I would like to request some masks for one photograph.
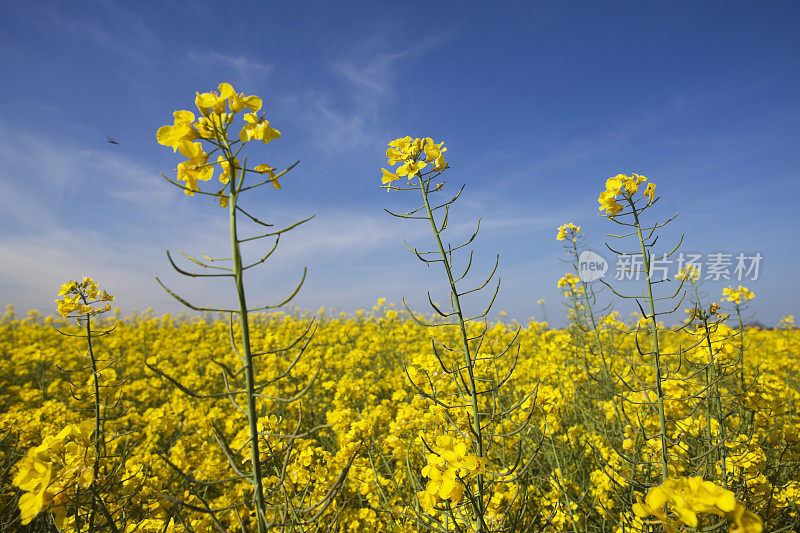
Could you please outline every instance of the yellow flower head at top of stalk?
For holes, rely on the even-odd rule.
[[[389,147],[386,152],[388,165],[392,166],[397,164],[402,163],[394,172],[382,168],[382,185],[389,190],[393,189],[392,182],[404,176],[410,180],[418,174],[432,162],[434,171],[442,170],[448,165],[443,155],[447,148],[443,147],[444,142],[437,144],[430,138],[419,138],[413,139],[408,136],[387,143]]]
[[[81,282],[71,281],[62,285],[58,293],[59,296],[64,298],[56,299],[58,312],[62,317],[66,318],[72,314],[79,315],[96,315],[110,310],[111,306],[107,303],[102,307],[97,308],[92,306],[97,303],[102,302],[109,302],[114,300],[114,296],[110,295],[104,290],[100,292],[97,282],[85,276]]]
[[[723,300],[729,301],[734,303],[739,306],[743,300],[746,301],[751,299],[755,296],[753,292],[745,287],[740,285],[736,290],[731,287],[725,288],[723,290]]]
[[[633,202],[633,197],[639,190],[639,186],[647,182],[647,178],[641,175],[635,174],[628,176],[624,174],[619,174],[607,180],[605,185],[606,189],[599,196],[598,201],[600,204],[599,210],[606,211],[605,216],[612,218],[624,209],[624,205],[620,204],[617,200],[618,196]],[[652,204],[655,199],[655,184],[648,183],[640,198],[648,197],[648,205]]]
[[[575,241],[577,233],[581,231],[581,227],[576,225],[572,223],[567,223],[558,227],[558,233],[556,239],[559,241],[565,240],[568,233],[571,232],[573,241],[574,239]]]
[[[580,278],[574,274],[568,273],[560,279],[557,284],[557,287],[560,288],[568,286],[575,287],[580,280]]]
[[[187,110],[174,111],[174,123],[158,129],[156,136],[159,143],[170,147],[187,157],[187,161],[179,164],[177,168],[177,180],[185,182],[184,191],[186,195],[193,196],[196,191],[200,191],[197,181],[209,181],[213,176],[215,163],[223,169],[219,181],[224,185],[230,182],[231,172],[228,158],[233,156],[230,147],[237,142],[244,143],[255,140],[260,140],[266,144],[281,137],[281,132],[271,127],[269,121],[255,113],[261,109],[262,101],[260,97],[236,92],[230,83],[220,83],[217,91],[196,93],[195,104],[201,115],[196,121],[193,113]],[[238,140],[228,139],[227,130],[234,119],[234,115],[245,110],[250,110],[243,117],[244,124],[238,134]],[[212,143],[215,149],[222,148],[226,156],[219,156],[216,162],[209,163],[207,154],[199,141],[206,140]],[[262,164],[256,167],[256,172],[265,173],[264,168],[275,170],[271,166]],[[276,180],[272,180],[274,187],[281,188]],[[220,199],[221,205],[227,205],[227,200]],[[239,169],[237,160],[233,174]]]

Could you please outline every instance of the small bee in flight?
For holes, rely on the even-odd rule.
[[[113,144],[118,145],[120,144],[116,139],[109,137],[107,137],[107,142]]]

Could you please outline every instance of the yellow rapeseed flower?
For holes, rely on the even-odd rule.
[[[13,479],[13,485],[23,491],[18,503],[20,511],[22,525],[27,525],[41,512],[51,510],[54,514],[57,527],[62,528],[66,513],[66,504],[72,490],[77,487],[84,489],[90,486],[93,480],[93,470],[94,452],[91,438],[95,423],[90,420],[79,424],[70,424],[56,435],[47,435],[39,446],[31,447],[27,453],[16,465],[16,473]]]
[[[397,168],[397,172],[398,176],[406,176],[410,179],[416,175],[421,169],[427,166],[427,163],[423,161],[417,161],[409,160],[404,162],[404,164]]]
[[[233,113],[237,113],[241,111],[246,107],[251,111],[256,112],[260,110],[262,106],[262,99],[255,95],[245,96],[243,92],[238,94],[234,94],[233,97],[229,98],[229,105],[230,109]]]
[[[655,189],[656,185],[652,183],[649,183],[646,188],[644,192],[644,195],[649,197],[649,203],[652,203],[655,199]]]
[[[557,287],[560,288],[568,286],[575,287],[580,280],[580,278],[574,274],[570,273],[566,273],[562,278],[558,280]]]
[[[109,302],[114,300],[114,296],[110,295],[104,290],[100,293],[98,283],[87,277],[84,277],[82,282],[70,281],[62,285],[59,290],[58,294],[61,298],[54,300],[57,304],[58,313],[65,318],[71,315],[75,316],[80,315],[96,315],[110,310],[111,306],[107,303],[102,308],[91,307],[98,302]]]
[[[573,240],[575,239],[575,235],[581,230],[581,227],[576,225],[572,223],[567,223],[558,227],[558,233],[556,239],[560,241],[565,240],[567,233],[571,231],[573,236]]]
[[[428,456],[428,463],[422,470],[421,474],[429,479],[424,491],[418,494],[420,503],[427,512],[431,512],[435,504],[442,500],[449,500],[454,504],[459,503],[463,498],[465,487],[464,482],[473,478],[483,471],[483,464],[480,458],[470,452],[467,444],[464,440],[455,438],[448,435],[442,435],[436,438],[436,444],[432,447],[434,453]]]
[[[755,296],[753,292],[745,287],[740,285],[737,289],[733,289],[733,287],[723,288],[723,300],[729,301],[735,303],[736,305],[740,305],[744,299],[746,301],[751,299]]]
[[[211,111],[215,113],[224,113],[227,99],[235,97],[235,92],[232,86],[227,83],[221,83],[218,87],[220,93],[213,92],[203,93],[196,93],[195,103],[197,107],[203,115],[208,116]]]
[[[389,184],[393,181],[399,179],[398,175],[387,170],[382,168],[382,183],[385,184]]]
[[[667,478],[661,485],[650,488],[643,502],[641,497],[637,497],[637,502],[633,507],[633,512],[640,517],[654,516],[659,521],[663,523],[669,533],[680,531],[681,524],[694,528],[698,526],[698,513],[710,513],[726,517],[731,523],[731,531],[742,533],[761,533],[763,526],[759,517],[747,511],[741,504],[736,501],[734,493],[700,477]],[[677,520],[671,518],[664,512],[665,507],[676,516]]]
[[[381,168],[382,174],[381,180],[387,191],[392,189],[391,183],[404,176],[410,180],[431,163],[434,171],[443,169],[448,165],[443,153],[447,150],[442,142],[437,144],[430,138],[419,138],[413,139],[409,136],[390,141],[386,153],[388,166],[402,163],[394,172]]]
[[[160,144],[172,147],[176,152],[180,144],[185,141],[192,141],[199,138],[199,133],[192,128],[192,122],[194,119],[194,114],[189,111],[183,110],[174,111],[174,125],[165,125],[158,129],[157,134],[157,140]]]
[[[647,177],[640,175],[634,173],[630,176],[623,174],[619,174],[606,180],[605,189],[598,198],[600,205],[599,210],[606,210],[606,216],[612,218],[624,209],[624,206],[617,201],[617,197],[620,195],[629,201],[633,201],[633,195],[639,191],[639,185],[647,182]],[[640,198],[645,197],[649,197],[648,206],[654,201],[654,194],[655,184],[649,183]]]
[[[259,119],[255,113],[249,113],[243,116],[246,123],[240,131],[239,138],[241,142],[247,142],[253,140],[261,140],[265,145],[272,140],[280,138],[281,134],[277,129],[272,128],[267,120]]]
[[[222,173],[219,177],[219,181],[224,184],[228,184],[231,176],[231,170],[230,165],[227,159],[226,159],[221,155],[217,157],[217,162],[222,169]],[[239,160],[234,158],[234,163],[233,176],[234,180],[236,179],[239,167]]]
[[[207,165],[208,155],[203,149],[201,142],[194,142],[182,141],[179,146],[179,150],[181,154],[188,158],[188,160],[179,164],[177,168],[177,179],[186,183],[184,191],[186,195],[193,196],[195,191],[200,189],[197,185],[198,180],[207,181],[213,177],[213,166]]]

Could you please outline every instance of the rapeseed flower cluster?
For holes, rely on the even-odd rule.
[[[557,235],[556,240],[560,241],[565,240],[568,235],[569,234],[573,240],[576,238],[577,233],[580,233],[581,227],[576,225],[572,223],[567,223],[558,227],[558,231]]]
[[[39,445],[29,449],[26,455],[17,464],[13,484],[24,492],[19,498],[20,520],[23,525],[28,524],[41,512],[50,511],[54,514],[56,525],[62,529],[67,511],[66,507],[75,490],[88,488],[93,480],[94,458],[92,444],[93,421],[86,421],[80,424],[70,424],[55,435],[47,435]]]
[[[259,96],[237,93],[229,83],[222,83],[218,85],[219,92],[196,93],[195,104],[201,115],[198,119],[190,110],[180,110],[173,112],[174,120],[173,125],[165,125],[158,129],[156,136],[159,143],[181,153],[187,160],[177,165],[177,180],[186,183],[183,187],[185,194],[191,196],[200,190],[198,182],[212,180],[215,164],[220,167],[221,172],[218,178],[221,184],[226,185],[242,171],[238,159],[219,156],[216,161],[209,162],[209,154],[204,149],[202,141],[208,142],[214,150],[224,148],[228,149],[257,139],[266,144],[281,137],[280,131],[272,128],[264,113],[256,114],[262,107],[262,100]],[[237,114],[246,109],[252,112],[243,115],[244,123],[238,133],[238,139],[232,140],[228,138],[228,130]],[[259,164],[248,170],[268,176],[275,187],[280,188],[275,172],[275,168],[267,164]],[[228,207],[228,196],[221,191],[216,194],[222,207]]]
[[[426,511],[434,514],[436,505],[442,500],[450,500],[451,504],[458,504],[463,500],[466,483],[484,470],[483,460],[469,451],[469,445],[468,441],[447,435],[437,437],[428,457],[428,463],[422,470],[421,474],[429,479],[424,490],[418,493],[419,502]]]
[[[668,479],[658,486],[651,488],[643,501],[640,496],[632,508],[636,515],[643,518],[653,516],[664,525],[668,533],[678,533],[682,524],[696,529],[699,523],[698,513],[709,513],[727,518],[730,523],[729,531],[733,533],[761,533],[763,527],[761,519],[746,510],[742,504],[736,501],[734,493],[700,477],[682,477]],[[670,518],[664,509],[676,515],[675,519]]]
[[[605,210],[608,217],[612,218],[623,210],[625,206],[617,201],[618,197],[630,202],[634,202],[634,195],[639,191],[639,187],[647,182],[647,178],[641,175],[635,174],[628,176],[624,174],[619,174],[607,180],[605,185],[606,189],[599,196],[598,201],[600,204],[599,210]],[[646,197],[648,198],[648,205],[655,201],[655,184],[648,183],[639,199]]]
[[[579,283],[580,279],[578,276],[572,273],[568,273],[558,280],[557,285],[558,288],[569,287],[575,287]]]
[[[728,287],[723,289],[723,300],[731,302],[737,305],[741,305],[743,301],[747,301],[753,299],[755,295],[752,291],[740,285],[738,288]]]
[[[436,144],[432,138],[419,138],[413,139],[407,135],[406,137],[396,139],[388,143],[389,147],[386,152],[387,164],[391,166],[401,163],[394,172],[382,168],[382,182],[388,191],[394,188],[391,183],[401,177],[407,177],[409,181],[418,174],[431,163],[433,172],[443,170],[448,164],[444,156],[446,149],[443,142]]]
[[[58,313],[65,318],[71,315],[96,315],[110,310],[112,306],[108,303],[101,307],[93,307],[93,305],[102,302],[109,302],[114,300],[114,296],[108,294],[105,289],[100,293],[98,283],[91,278],[84,277],[82,282],[70,281],[62,285],[58,293],[62,298],[56,299]]]

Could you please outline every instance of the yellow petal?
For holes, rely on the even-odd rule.
[[[231,84],[227,83],[228,82],[223,82],[218,85],[218,89],[220,93],[220,98],[228,99],[235,95],[235,91]]]
[[[259,111],[262,106],[262,101],[260,97],[253,95],[244,98],[244,105],[252,111]]]

